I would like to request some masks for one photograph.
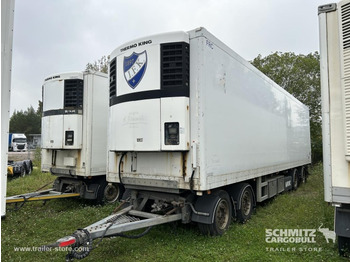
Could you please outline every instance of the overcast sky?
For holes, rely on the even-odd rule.
[[[205,28],[247,60],[251,60],[261,53],[264,57],[276,51],[305,54],[319,50],[317,6],[334,1],[320,0],[172,0],[59,0],[16,0],[15,9],[12,72],[11,113],[15,110],[26,110],[31,104],[36,110],[41,99],[41,86],[46,76],[56,73],[72,71],[83,71],[87,63],[96,61],[104,55],[108,55],[118,46],[133,39],[154,34],[175,31],[188,31],[201,26]]]

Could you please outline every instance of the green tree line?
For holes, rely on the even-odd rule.
[[[31,106],[26,109],[28,110],[24,110],[17,111],[16,109],[10,119],[10,125],[9,129],[10,133],[23,133],[27,135],[30,134],[41,134],[41,127],[42,107],[42,103],[43,102],[39,101],[37,110],[36,110]]]

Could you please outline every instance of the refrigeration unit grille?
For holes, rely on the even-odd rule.
[[[178,42],[176,43],[167,43],[161,45],[161,87],[164,91],[164,89],[179,89],[189,90],[189,44],[184,42]]]
[[[82,108],[83,106],[83,80],[79,79],[68,79],[64,81],[64,108],[75,108],[73,109]]]
[[[350,3],[341,6],[341,39],[343,47],[342,54],[343,63],[342,67],[342,75],[343,101],[344,111],[343,109],[345,121],[344,123],[345,127],[345,153],[348,158],[350,155]]]
[[[116,96],[116,58],[114,58],[110,63],[109,82],[110,80],[109,87],[109,97],[111,98],[115,96]]]
[[[350,18],[350,3],[347,4],[342,6],[341,9],[341,17],[343,40],[343,48],[345,49],[350,47],[350,22],[349,24]]]

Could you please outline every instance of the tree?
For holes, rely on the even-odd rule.
[[[36,114],[40,116],[41,118],[43,111],[43,102],[39,100],[38,103],[38,108],[36,112]]]
[[[101,59],[99,59],[93,63],[88,63],[86,66],[86,70],[90,70],[97,71],[105,73],[108,73],[109,55],[108,57],[104,56],[102,56]]]
[[[309,107],[310,113],[310,122],[311,144],[313,162],[317,162],[322,160],[322,132],[321,127],[322,123],[321,112],[320,70],[320,58],[318,52],[307,54],[309,55],[297,55],[291,52],[284,53],[276,52],[264,57],[260,55],[253,60],[252,64],[262,72],[294,96],[300,101]]]
[[[16,111],[16,109],[10,119],[10,133],[23,133],[27,135],[30,134],[40,134],[41,132],[41,127],[42,107],[42,103],[43,102],[39,101],[39,105],[37,110],[36,112],[32,106],[28,107],[26,111],[20,110],[22,111]]]

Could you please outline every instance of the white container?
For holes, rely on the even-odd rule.
[[[181,189],[192,189],[198,192],[212,189],[300,166],[309,164],[311,160],[309,117],[308,108],[263,74],[202,27],[192,31],[170,33],[147,37],[130,42],[114,50],[111,55],[110,78],[111,84],[107,181],[112,182],[119,182],[119,174],[126,187],[151,189],[160,191],[177,192]]]
[[[74,72],[53,75],[46,78],[43,87],[43,107],[42,130],[42,170],[51,172],[57,175],[74,175],[87,177],[94,176],[105,175],[106,171],[107,130],[108,114],[108,79],[107,75],[99,72]],[[81,92],[80,98],[75,98],[73,92]]]

